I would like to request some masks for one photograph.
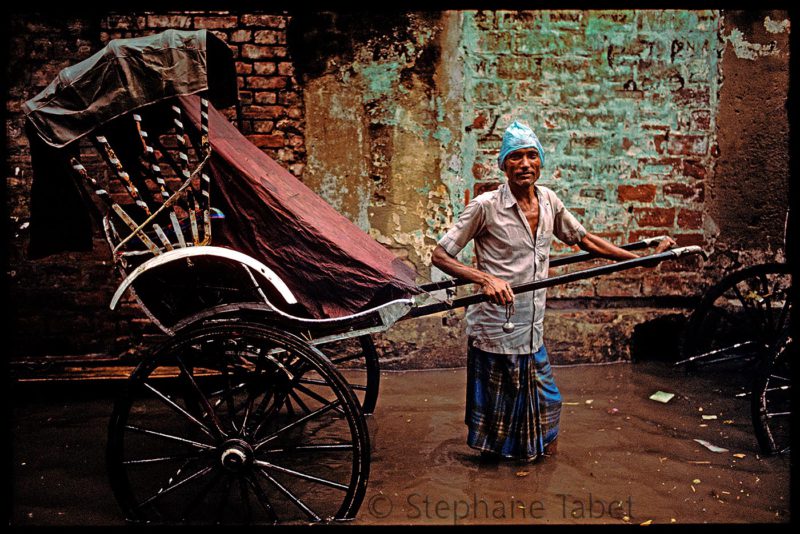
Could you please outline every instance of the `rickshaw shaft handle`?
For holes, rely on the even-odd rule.
[[[514,294],[529,292],[554,286],[643,266],[653,266],[665,260],[678,258],[682,256],[700,254],[707,260],[705,252],[698,246],[687,246],[673,249],[656,254],[621,261],[577,271],[518,285],[511,288]],[[414,307],[404,318],[410,318],[428,315],[451,309],[454,309],[488,301],[489,299],[486,295],[479,293],[457,298],[447,302],[442,302]]]
[[[563,266],[599,258],[596,254],[585,252],[579,252],[579,253],[558,257],[551,260],[549,266],[554,267]],[[468,279],[449,279],[420,286],[420,289],[427,292],[457,287],[471,283]],[[622,245],[619,248],[630,251],[639,250],[656,245],[667,236],[657,236],[637,241]]]

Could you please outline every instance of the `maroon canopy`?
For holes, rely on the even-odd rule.
[[[258,259],[277,273],[287,284],[310,315],[317,318],[342,316],[392,299],[406,297],[418,291],[413,270],[254,145],[212,106],[209,115],[209,126],[212,154],[207,165],[212,181],[212,205],[222,210],[225,216],[224,223],[214,230],[213,244],[230,247]],[[193,130],[199,128],[199,96],[182,96],[179,100]]]

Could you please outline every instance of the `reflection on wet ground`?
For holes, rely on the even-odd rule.
[[[763,458],[758,454],[749,416],[746,375],[737,370],[706,370],[692,375],[654,362],[597,366],[559,367],[554,371],[564,399],[558,455],[532,463],[482,464],[476,452],[465,445],[466,428],[463,422],[465,375],[464,369],[382,374],[380,403],[370,421],[373,451],[370,485],[356,524],[623,523],[785,522],[789,520],[789,457]],[[676,394],[668,403],[648,399],[657,390]],[[716,453],[694,440],[698,438],[728,451]]]
[[[372,451],[369,486],[357,518],[349,524],[527,524],[704,523],[789,522],[789,457],[763,458],[758,454],[749,416],[749,399],[740,395],[747,390],[746,373],[717,369],[691,374],[654,362],[556,368],[556,378],[564,399],[558,455],[532,463],[482,463],[465,442],[464,407],[465,369],[381,373],[381,390],[375,414],[368,418]],[[125,523],[112,496],[104,467],[106,436],[116,386],[83,388],[71,386],[60,391],[52,387],[18,388],[12,392],[12,525],[121,525]],[[648,399],[657,390],[676,394],[668,403]],[[714,453],[695,439],[723,448],[727,451]]]

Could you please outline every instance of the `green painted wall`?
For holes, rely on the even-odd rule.
[[[788,90],[788,16],[784,11],[725,16],[719,11],[655,10],[550,10],[546,11],[452,11],[430,14],[405,13],[389,19],[364,15],[357,30],[334,17],[331,34],[347,43],[324,50],[325,69],[305,78],[308,166],[303,178],[333,204],[416,268],[422,282],[443,276],[428,264],[433,247],[471,198],[505,180],[495,161],[505,127],[517,118],[530,124],[541,139],[548,157],[540,183],[552,187],[588,229],[618,244],[668,233],[682,245],[700,245],[713,254],[708,264],[694,258],[552,288],[549,292],[548,341],[556,360],[626,358],[635,325],[674,312],[663,298],[695,296],[733,266],[775,256],[775,239],[759,242],[753,229],[734,224],[751,210],[756,196],[767,199],[762,213],[783,213],[787,202],[788,134],[785,104]],[[414,367],[462,361],[462,311],[441,318],[443,344],[431,357],[421,341],[440,319],[403,324],[386,334],[381,349],[398,366],[407,365],[415,350],[421,354]],[[767,128],[765,115],[781,135],[758,140],[769,147],[769,177],[759,178],[757,160],[742,152],[738,131],[761,136]],[[598,331],[597,306],[618,309],[604,314]],[[751,171],[750,186],[737,172],[737,167]],[[553,254],[568,253],[566,245],[554,244]],[[470,246],[461,254],[464,262],[473,260]],[[736,105],[744,97],[752,104],[748,110]],[[769,99],[760,99],[758,91],[769,91]]]

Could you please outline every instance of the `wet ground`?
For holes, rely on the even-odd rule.
[[[555,368],[564,401],[558,455],[533,463],[482,463],[465,442],[466,428],[463,424],[465,369],[383,373],[378,408],[369,419],[372,448],[372,465],[366,497],[353,525],[396,524],[540,524],[785,523],[789,521],[789,457],[762,458],[758,455],[749,417],[749,402],[741,373],[713,370],[690,375],[657,362]],[[108,487],[104,462],[106,432],[116,385],[17,385],[11,396],[12,486],[11,526],[121,525],[125,523]],[[658,390],[676,394],[668,403],[660,403],[647,398]],[[695,438],[728,450],[714,453]]]

